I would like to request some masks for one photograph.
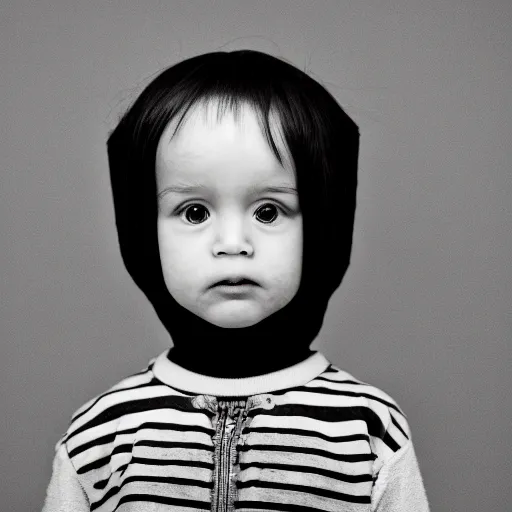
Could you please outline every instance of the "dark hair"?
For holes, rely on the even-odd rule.
[[[158,208],[155,172],[156,150],[164,129],[175,116],[180,116],[179,125],[190,108],[201,102],[219,101],[219,105],[237,112],[242,104],[254,108],[269,144],[277,159],[282,163],[282,156],[272,136],[269,124],[269,112],[276,112],[281,132],[295,168],[300,204],[303,216],[304,246],[303,269],[314,268],[314,274],[303,275],[332,292],[338,287],[349,264],[356,202],[357,170],[359,146],[359,129],[325,88],[298,68],[276,57],[254,50],[239,50],[231,52],[216,52],[199,55],[180,62],[164,70],[147,86],[121,119],[108,138],[108,155],[116,221],[122,257],[127,269],[142,291],[155,276],[152,271],[161,272],[158,250],[156,221]]]

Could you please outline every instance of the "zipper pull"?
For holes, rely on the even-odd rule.
[[[205,395],[198,395],[191,398],[191,402],[194,408],[199,409],[204,409],[208,410],[213,413],[215,413],[217,409],[218,403],[217,405],[217,400],[215,396]]]

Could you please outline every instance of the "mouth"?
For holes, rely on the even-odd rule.
[[[245,290],[247,291],[256,286],[259,286],[258,283],[247,277],[242,275],[238,275],[234,276],[229,276],[222,280],[217,282],[210,286],[210,288],[225,291],[231,291],[233,292],[238,291],[240,292]]]
[[[253,281],[247,278],[232,278],[230,279],[226,279],[218,282],[213,286],[232,286],[236,287],[237,286],[252,285],[256,285],[257,284]]]

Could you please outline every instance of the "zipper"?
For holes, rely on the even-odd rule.
[[[239,469],[237,448],[244,421],[248,413],[247,400],[227,401],[220,400],[218,404],[218,408],[214,422],[216,432],[213,438],[215,449],[214,458],[215,462],[213,495],[211,512],[234,512],[234,506],[237,496],[236,482],[238,477]]]

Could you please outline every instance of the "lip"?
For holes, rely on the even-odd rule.
[[[242,284],[240,285],[217,285],[213,288],[218,292],[229,295],[245,295],[250,293],[257,286],[253,284]]]
[[[227,276],[221,279],[215,283],[210,287],[215,288],[220,288],[231,289],[229,288],[238,289],[243,289],[258,285],[256,282],[247,276],[243,275],[237,275],[235,276]],[[248,282],[244,282],[241,284],[236,284],[241,281],[250,281]],[[229,284],[226,282],[231,282],[235,284]]]

